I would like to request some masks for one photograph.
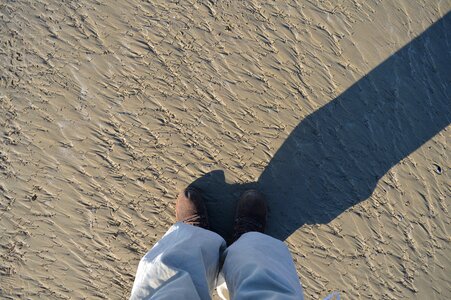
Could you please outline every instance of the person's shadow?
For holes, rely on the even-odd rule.
[[[391,168],[450,124],[451,42],[451,14],[450,12],[419,36],[395,53],[339,96],[301,121],[276,153],[256,183],[236,184],[226,184],[223,171],[214,171],[191,183],[204,190],[213,230],[226,237],[231,233],[235,206],[240,194],[250,187],[257,188],[265,194],[270,210],[267,233],[283,241],[304,224],[320,224],[329,222],[352,206],[370,197],[379,180]]]

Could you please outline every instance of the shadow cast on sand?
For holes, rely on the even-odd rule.
[[[259,178],[258,182],[242,184],[226,184],[223,171],[213,171],[191,183],[204,191],[213,229],[224,237],[230,234],[236,201],[244,190],[252,187],[261,190],[267,198],[270,210],[267,233],[283,241],[304,224],[321,224],[328,223],[350,207],[370,197],[380,179],[391,168],[450,124],[451,44],[451,14],[450,12],[419,36],[395,53],[339,96],[301,121],[276,153]]]

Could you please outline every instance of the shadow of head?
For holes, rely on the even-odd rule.
[[[450,12],[418,37],[391,56],[338,97],[304,119],[291,133],[262,173],[257,183],[226,184],[223,171],[215,171],[207,174],[193,183],[204,191],[214,230],[224,236],[231,234],[235,205],[241,193],[248,188],[257,188],[265,194],[270,210],[267,233],[282,240],[286,238],[304,224],[319,224],[328,223],[350,207],[370,197],[380,179],[391,168],[449,125],[451,117],[450,108],[451,57],[450,50],[451,14]]]
[[[256,183],[230,184],[226,182],[225,175],[222,170],[217,170],[210,172],[192,182],[191,185],[196,187],[202,190],[204,199],[206,202],[211,226],[213,230],[222,236],[227,240],[232,235],[236,204],[241,195],[245,190],[258,188]]]

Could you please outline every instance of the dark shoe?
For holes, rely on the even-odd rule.
[[[181,222],[199,227],[201,227],[205,229],[209,229],[209,225],[207,211],[206,206],[204,201],[200,190],[189,185],[185,190],[180,193],[177,199],[176,204],[176,218],[177,222]]]
[[[249,190],[244,192],[241,196],[237,206],[234,227],[234,234],[232,239],[232,243],[235,241],[245,233],[253,231],[264,233],[266,227],[267,211],[267,205],[263,195],[256,190]]]

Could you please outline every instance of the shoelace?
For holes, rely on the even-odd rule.
[[[206,216],[196,214],[184,219],[183,222],[184,223],[199,227],[201,227],[206,229],[210,226],[208,226],[208,221],[206,217]]]

